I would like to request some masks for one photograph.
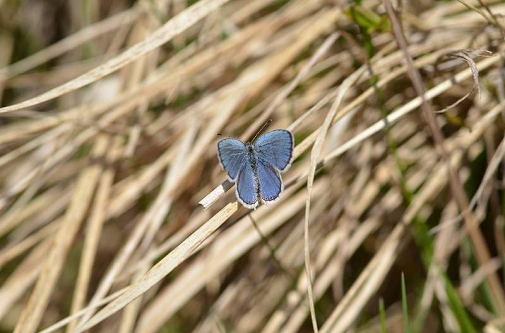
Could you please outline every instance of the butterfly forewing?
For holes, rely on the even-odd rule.
[[[274,130],[263,135],[258,138],[254,146],[258,158],[271,165],[281,172],[286,171],[290,166],[293,155],[293,150],[294,140],[291,132],[284,130]]]
[[[260,193],[262,199],[266,204],[271,203],[278,199],[282,190],[282,181],[278,172],[275,168],[268,163],[259,159],[258,158],[257,166],[257,170],[259,183]]]
[[[218,142],[218,154],[219,160],[223,168],[228,174],[228,178],[233,181],[237,179],[239,173],[247,162],[247,159],[245,149],[245,144],[241,141],[236,139],[228,138]]]

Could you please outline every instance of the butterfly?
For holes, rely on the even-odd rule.
[[[291,164],[293,156],[294,140],[292,133],[287,130],[278,129],[261,135],[255,142],[244,143],[238,139],[228,138],[219,141],[217,145],[218,155],[219,160],[222,167],[227,173],[228,180],[232,182],[236,183],[236,196],[238,201],[244,206],[249,209],[255,209],[261,201],[267,205],[275,202],[279,197],[283,189],[283,183],[280,174],[288,170]]]

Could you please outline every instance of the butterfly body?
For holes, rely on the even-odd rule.
[[[247,159],[248,160],[251,167],[252,172],[253,180],[255,184],[256,192],[256,196],[258,200],[260,197],[260,192],[259,181],[258,170],[257,166],[258,162],[257,155],[254,149],[254,147],[251,143],[247,143],[246,145],[246,149]]]
[[[242,141],[230,138],[225,139],[218,142],[218,155],[221,165],[226,172],[227,170],[229,180],[236,183],[236,193],[237,199],[241,204],[250,209],[255,208],[262,202],[269,204],[275,202],[279,197],[283,189],[283,185],[280,173],[287,170],[291,164],[293,154],[294,140],[292,134],[286,130],[274,130],[259,137],[256,142],[244,144]]]

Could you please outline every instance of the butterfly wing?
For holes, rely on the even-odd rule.
[[[268,163],[258,158],[257,167],[259,184],[260,190],[260,194],[263,201],[267,204],[275,202],[279,197],[283,189],[283,183],[278,171],[274,167]]]
[[[258,157],[258,159],[269,164],[281,172],[285,171],[290,167],[293,155],[294,141],[292,133],[286,130],[274,130],[259,137],[255,143],[254,147]]]
[[[257,207],[259,203],[258,199],[257,182],[254,175],[252,168],[248,161],[243,165],[243,169],[239,173],[237,180],[236,187],[236,192],[237,200],[243,205],[247,208],[252,209]]]
[[[228,138],[218,142],[218,156],[220,163],[222,167],[228,174],[228,179],[233,182],[235,182],[240,172],[243,168],[247,161],[247,158],[245,148],[245,144],[241,141],[236,139]]]

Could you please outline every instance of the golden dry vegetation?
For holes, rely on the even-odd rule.
[[[286,332],[475,332],[496,333],[505,330],[504,264],[505,260],[504,130],[505,126],[505,3],[493,0],[424,1],[254,0],[144,0],[132,1],[0,0],[0,299],[0,332],[119,332],[123,333]],[[269,129],[286,128],[295,133],[295,162],[284,176],[286,187],[279,202],[250,212],[236,202],[233,184],[227,181],[215,155],[220,133],[248,141],[269,118]]]

